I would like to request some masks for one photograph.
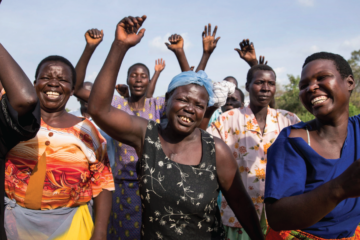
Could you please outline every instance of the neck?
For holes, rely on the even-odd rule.
[[[129,105],[134,109],[140,109],[144,108],[144,104],[146,96],[144,95],[140,96],[136,96],[132,95],[129,98]]]
[[[260,121],[260,122],[262,121],[266,121],[267,111],[268,107],[267,106],[265,107],[256,106],[254,105],[250,102],[249,106],[253,113],[255,117],[258,122]]]
[[[316,130],[319,137],[327,139],[331,141],[332,140],[339,141],[343,142],[345,139],[347,135],[347,129],[349,116],[348,109],[346,112],[346,110],[341,113],[341,115],[333,119],[329,118],[325,120],[320,120],[316,118],[311,124],[313,125]]]
[[[171,127],[170,127],[168,123],[167,126],[163,129],[161,129],[161,135],[163,139],[167,142],[172,144],[176,144],[181,142],[184,141],[184,142],[194,140],[196,137],[197,130],[198,131],[200,130],[196,129],[194,131],[189,134],[182,135],[178,133]]]
[[[48,112],[42,109],[41,110],[41,117],[47,124],[55,120],[55,121],[60,118],[67,114],[66,110],[64,109],[61,110],[56,112]]]

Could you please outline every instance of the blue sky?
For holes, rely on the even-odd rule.
[[[211,58],[206,70],[211,80],[220,81],[225,77],[231,75],[237,78],[240,86],[244,85],[248,68],[234,50],[242,39],[248,38],[255,43],[257,55],[265,55],[270,64],[276,71],[278,76],[277,81],[283,84],[287,83],[287,74],[299,75],[306,56],[318,51],[327,51],[340,54],[348,59],[352,50],[360,50],[359,13],[360,1],[356,0],[339,1],[331,0],[300,0],[246,1],[184,0],[176,2],[160,0],[145,1],[87,0],[64,0],[60,1],[38,0],[4,0],[0,6],[0,41],[22,67],[32,81],[37,64],[46,56],[56,54],[68,58],[75,66],[85,46],[84,33],[91,28],[104,29],[104,40],[97,49],[89,65],[86,80],[93,81],[102,66],[114,37],[115,25],[125,16],[146,14],[148,18],[143,26],[147,30],[140,44],[128,51],[119,74],[118,83],[125,83],[127,68],[135,62],[143,62],[154,72],[155,59],[164,58],[167,66],[160,76],[154,96],[163,95],[170,81],[180,70],[175,57],[164,45],[167,36],[173,33],[178,33],[184,35],[186,47],[185,51],[190,64],[195,66],[199,63],[202,53],[201,34],[206,23],[218,26],[218,34],[221,38]],[[74,109],[80,107],[73,96],[66,107]]]

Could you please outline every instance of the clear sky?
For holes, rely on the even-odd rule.
[[[305,58],[312,53],[319,51],[327,51],[337,53],[348,59],[352,50],[360,50],[360,29],[359,0],[274,0],[270,1],[210,0],[203,1],[195,0],[170,1],[158,0],[147,1],[93,0],[63,0],[59,1],[39,0],[3,0],[0,6],[0,41],[22,67],[32,81],[37,64],[48,55],[61,55],[68,58],[75,66],[85,46],[84,33],[91,28],[104,29],[104,39],[95,52],[89,64],[86,80],[93,82],[107,55],[114,37],[115,25],[125,16],[133,16],[146,14],[148,17],[143,26],[146,30],[145,35],[141,42],[127,53],[118,77],[118,83],[125,83],[127,68],[135,62],[145,63],[153,75],[155,59],[164,58],[167,66],[160,76],[154,96],[164,95],[171,78],[180,72],[175,56],[165,47],[164,43],[170,34],[178,33],[184,36],[186,46],[185,50],[190,64],[195,66],[199,63],[202,53],[201,34],[206,23],[218,26],[218,34],[221,38],[205,70],[213,81],[219,81],[230,75],[237,78],[240,86],[244,86],[248,67],[234,50],[242,39],[247,38],[254,42],[257,54],[265,56],[278,75],[277,82],[287,83],[287,74],[299,75]],[[66,107],[77,110],[79,105],[73,96]]]

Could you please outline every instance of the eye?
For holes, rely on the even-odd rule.
[[[196,105],[196,107],[200,109],[204,109],[205,107],[202,105],[198,105],[200,104]]]
[[[300,84],[299,87],[300,90],[305,90],[303,89],[307,88],[308,84]]]
[[[269,82],[269,85],[274,86],[276,85],[275,82]]]

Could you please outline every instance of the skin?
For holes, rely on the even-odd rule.
[[[311,146],[317,153],[325,158],[332,159],[340,158],[341,150],[347,135],[347,127],[349,115],[348,110],[350,95],[355,86],[353,76],[342,78],[331,60],[323,60],[321,59],[310,62],[303,68],[299,85],[300,91],[299,96],[303,104],[307,110],[315,115],[316,119],[309,122],[313,129],[310,133]],[[274,201],[266,203],[266,211],[270,226],[275,230],[303,229],[313,225],[319,221],[336,207],[343,200],[360,196],[360,160],[357,160],[351,165],[338,177],[309,192],[297,196],[287,197]],[[307,141],[306,129],[292,129],[289,137],[299,137]],[[312,105],[311,100],[318,96],[326,96],[329,98],[324,102],[317,105]],[[289,216],[297,216],[296,219]]]
[[[168,40],[169,40],[170,44],[166,42],[165,44],[169,50],[171,50],[175,55],[178,60],[180,67],[182,72],[186,71],[190,71],[190,67],[185,54],[184,49],[184,40],[181,36],[177,34],[174,34],[170,36]]]
[[[244,103],[241,100],[241,96],[239,91],[237,90],[235,90],[235,92],[229,96],[228,97],[226,101],[226,104],[222,107],[222,111],[225,112],[235,108],[240,108],[242,107]]]
[[[196,71],[197,72],[200,70],[205,70],[206,65],[212,53],[216,47],[220,37],[215,38],[217,30],[217,26],[216,25],[212,34],[211,33],[211,24],[209,23],[207,27],[206,24],[204,30],[202,34],[203,50],[203,54],[200,62]]]
[[[9,102],[13,109],[17,112],[19,116],[21,121],[26,120],[26,116],[32,112],[35,108],[38,102],[38,98],[34,89],[30,81],[26,75],[20,67],[3,46],[4,45],[0,44],[0,82],[6,90],[6,94],[8,98]]]
[[[89,101],[89,111],[95,122],[114,139],[134,147],[139,157],[142,156],[144,140],[147,127],[147,120],[136,116],[132,116],[121,110],[111,106],[112,90],[116,82],[117,75],[124,57],[128,49],[139,43],[144,34],[144,29],[139,30],[147,16],[141,17],[128,17],[121,20],[117,27],[115,38],[107,58],[95,82]],[[179,87],[170,94],[167,94],[167,115],[169,122],[167,126],[160,130],[160,139],[164,152],[177,162],[185,164],[196,164],[200,162],[201,156],[201,133],[197,128],[200,124],[205,113],[208,99],[207,93],[204,87],[190,84],[186,86]],[[229,204],[235,211],[236,215],[243,226],[252,239],[263,239],[256,212],[251,200],[245,190],[238,171],[236,162],[226,144],[219,139],[216,139],[216,160],[219,183],[224,192],[225,197],[229,198]],[[192,121],[189,123],[183,121],[180,117],[184,115],[190,117]],[[121,122],[117,120],[121,118]]]
[[[88,107],[88,103],[82,100],[83,99],[78,99],[79,103],[80,101],[80,107],[81,105],[80,109],[82,116],[84,116],[86,118],[90,118],[90,116],[87,112]],[[90,82],[85,82],[84,84],[84,88],[85,88],[89,91],[91,91],[93,84]]]
[[[55,61],[51,61],[49,62],[45,62],[40,68],[39,74],[37,78],[34,82],[36,92],[40,100],[41,112],[41,116],[44,122],[53,127],[58,128],[67,128],[73,126],[82,120],[69,113],[64,109],[69,98],[74,92],[74,88],[72,80],[72,73],[70,67],[61,62]],[[104,190],[94,199],[95,209],[95,228],[91,240],[102,239],[106,239],[107,229],[107,222],[110,215],[112,200],[112,192]],[[49,98],[46,93],[49,91],[58,92],[60,96],[55,99]]]
[[[127,79],[127,83],[129,87],[131,95],[130,94],[129,100],[129,104],[133,109],[137,109],[138,110],[143,108],[144,106],[144,102],[146,97],[146,93],[149,83],[149,74],[146,68],[140,65],[134,65],[130,70],[130,72]]]

